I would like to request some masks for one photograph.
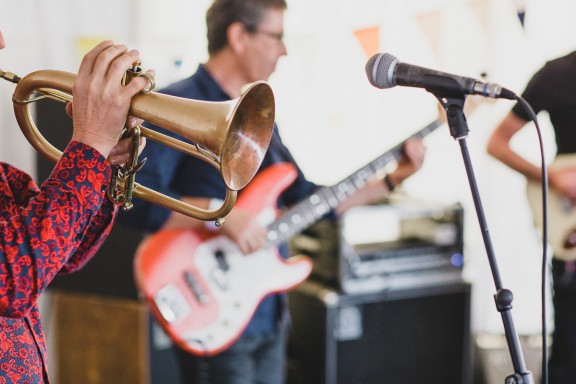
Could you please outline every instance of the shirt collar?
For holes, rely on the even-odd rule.
[[[213,101],[221,101],[230,100],[231,98],[221,87],[212,76],[208,71],[203,64],[200,64],[197,69],[196,76],[200,85],[206,89],[208,98]]]

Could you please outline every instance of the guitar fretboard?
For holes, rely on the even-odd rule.
[[[312,225],[334,209],[343,201],[365,185],[370,180],[377,176],[385,167],[393,161],[397,161],[402,157],[404,141],[361,168],[349,176],[332,186],[321,187],[308,197],[290,208],[268,226],[268,245],[276,245],[285,242],[298,233]],[[422,138],[432,132],[443,123],[442,119],[437,119],[408,138]]]

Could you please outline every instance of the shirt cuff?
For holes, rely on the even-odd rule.
[[[110,164],[107,159],[100,154],[97,150],[83,143],[76,141],[71,141],[63,153],[53,170],[49,179],[60,183],[63,189],[76,192],[87,198],[91,195],[97,195],[102,200],[110,182],[112,172]]]

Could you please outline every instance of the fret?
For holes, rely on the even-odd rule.
[[[349,196],[346,192],[340,190],[336,190],[334,191],[333,191],[335,196],[334,198],[334,202],[332,202],[330,203],[331,207],[336,208],[339,204],[339,203],[343,201]]]
[[[330,197],[328,201],[328,206],[332,209],[336,208],[340,203],[344,199],[340,199],[337,194],[333,194],[332,197]]]
[[[380,168],[376,167],[376,166],[373,162],[368,165],[369,172],[371,176],[370,179],[376,176]]]
[[[350,190],[350,185],[346,182],[342,183],[344,184],[341,183],[328,188],[326,189],[330,192],[329,205],[333,208],[334,208],[343,200],[342,197],[343,194],[342,191]],[[346,195],[346,192],[344,192],[344,195]]]
[[[384,167],[388,162],[387,160],[381,157],[379,158],[378,158],[371,163],[372,167],[371,168],[372,171],[377,171],[374,173],[376,173]]]
[[[334,188],[333,192],[337,198],[340,202],[344,200],[349,196],[355,191],[361,187],[354,184],[356,183],[352,183],[346,180],[341,182]]]
[[[352,184],[354,185],[355,189],[356,190],[357,190],[363,187],[366,183],[372,176],[367,172],[363,170],[357,174],[350,177],[349,179],[352,179]]]
[[[371,162],[364,167],[370,172],[374,172],[375,168],[376,170],[380,169],[387,164],[390,160],[390,156],[386,155],[382,155]]]

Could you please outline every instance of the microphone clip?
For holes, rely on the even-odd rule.
[[[456,95],[450,92],[450,95],[446,95],[445,91],[443,96],[441,91],[428,91],[436,97],[444,109],[446,113],[447,122],[452,136],[455,140],[467,139],[469,130],[464,111],[464,106],[467,95]]]

